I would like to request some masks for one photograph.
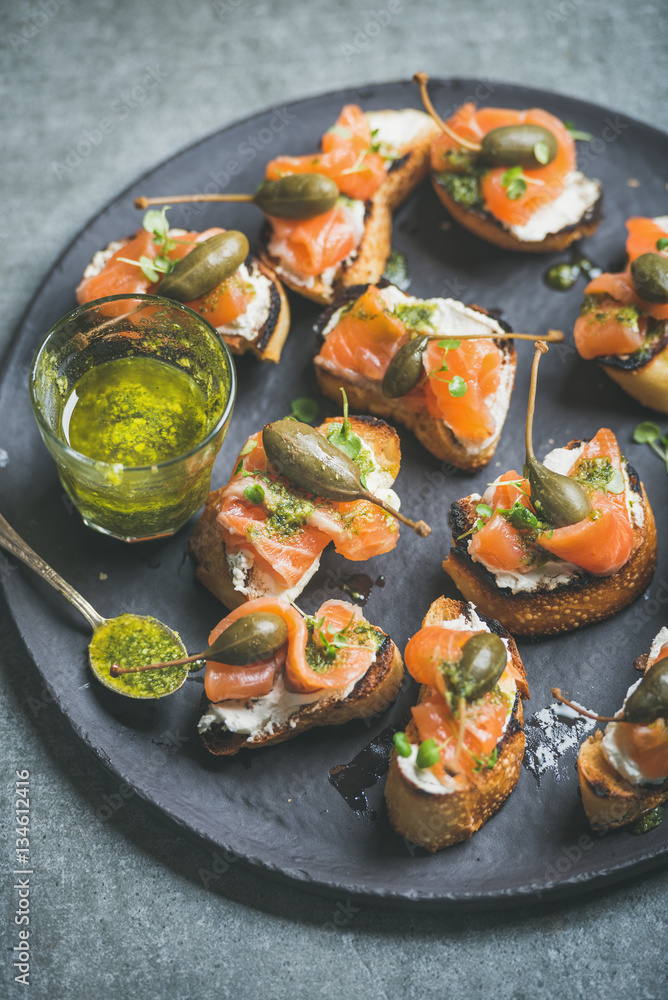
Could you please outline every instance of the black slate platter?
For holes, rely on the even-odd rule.
[[[590,833],[580,804],[574,749],[538,781],[530,769],[523,768],[518,787],[496,817],[469,841],[432,857],[392,834],[382,798],[389,726],[401,725],[417,691],[407,681],[396,703],[381,716],[337,729],[314,731],[294,741],[228,762],[204,754],[194,733],[202,682],[192,678],[175,697],[149,705],[129,703],[94,684],[86,668],[87,627],[51,588],[3,558],[2,585],[9,612],[50,691],[78,735],[110,770],[175,823],[267,874],[313,889],[371,902],[433,909],[500,906],[602,885],[658,865],[668,853],[668,823],[639,839],[622,830],[601,838]],[[30,357],[47,329],[75,305],[74,289],[93,252],[141,225],[133,197],[204,190],[253,191],[270,157],[311,152],[346,101],[371,109],[419,106],[417,88],[406,82],[345,90],[273,109],[229,127],[162,163],[95,217],[61,257],[30,305],[3,371],[0,392],[0,445],[9,455],[0,479],[0,508],[21,534],[106,616],[126,610],[154,614],[180,631],[190,650],[201,648],[210,629],[224,614],[222,607],[195,579],[186,551],[189,528],[169,540],[130,547],[87,530],[64,496],[29,409],[27,378]],[[449,296],[500,309],[516,330],[543,332],[550,326],[568,331],[566,346],[554,348],[542,363],[535,440],[537,453],[609,425],[647,486],[661,529],[667,481],[662,464],[647,448],[631,442],[634,425],[652,416],[575,353],[570,333],[582,299],[583,280],[569,293],[554,293],[541,282],[545,268],[563,257],[519,255],[496,250],[451,223],[426,184],[396,214],[393,244],[408,257],[415,296]],[[519,343],[518,377],[509,415],[497,454],[488,470],[474,475],[458,473],[436,461],[402,429],[403,464],[397,487],[407,513],[427,519],[435,529],[427,541],[404,529],[395,552],[364,565],[347,563],[329,549],[300,603],[311,613],[355,571],[385,578],[385,586],[374,586],[365,612],[403,647],[437,595],[457,596],[440,565],[449,544],[448,505],[522,462],[522,429],[532,348]],[[604,269],[622,260],[627,216],[666,214],[668,137],[650,127],[594,105],[550,93],[474,80],[449,80],[432,84],[433,100],[444,116],[469,97],[496,106],[546,108],[595,136],[594,142],[578,144],[582,168],[605,184],[605,216],[598,232],[582,249]],[[560,638],[520,644],[532,688],[527,717],[551,704],[550,687],[558,684],[581,702],[612,713],[635,677],[632,664],[666,621],[668,546],[662,532],[659,569],[646,596],[612,620]],[[317,306],[292,297],[293,326],[279,367],[240,361],[238,400],[230,432],[214,469],[213,486],[225,483],[243,440],[269,420],[284,416],[295,396],[317,396],[311,363]],[[172,224],[201,229],[214,225],[243,229],[256,241],[262,218],[253,208],[213,205],[171,210]],[[338,787],[329,780],[330,769],[354,761],[355,767],[337,774]],[[335,413],[330,403],[322,403],[323,415]]]

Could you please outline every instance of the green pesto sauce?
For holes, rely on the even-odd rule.
[[[156,697],[170,693],[180,687],[188,673],[188,665],[166,668],[162,670],[122,675],[116,678],[111,676],[110,670],[114,662],[122,667],[140,666],[145,664],[181,658],[186,655],[185,648],[176,634],[155,618],[124,614],[106,622],[96,629],[89,646],[89,655],[92,669],[106,685],[126,695],[143,698]]]
[[[663,814],[663,806],[657,806],[657,807],[644,813],[636,822],[629,827],[630,832],[635,835],[643,835],[654,829],[662,822]]]
[[[608,486],[611,482],[615,474],[615,470],[608,458],[594,458],[592,459],[582,459],[578,464],[572,478],[576,480],[588,488],[602,492],[606,492]]]
[[[410,329],[420,331],[426,328],[429,332],[434,329],[433,322],[435,307],[426,303],[414,304],[409,303],[404,305],[400,303],[394,307],[394,314]]]
[[[402,291],[406,291],[411,283],[411,279],[407,261],[405,255],[393,248],[386,262],[383,277],[392,283]]]
[[[274,483],[265,494],[264,506],[269,512],[270,516],[266,519],[264,526],[269,533],[280,538],[288,538],[303,528],[308,518],[313,512],[315,508],[312,503],[291,493],[288,489],[278,483]]]
[[[446,171],[437,175],[437,180],[446,190],[456,203],[469,210],[483,207],[484,201],[481,190],[479,176],[473,173],[469,174]]]
[[[324,648],[315,642],[314,638],[315,626],[313,621],[307,618],[306,622],[308,635],[305,656],[308,665],[316,672],[325,673],[337,666],[338,655],[334,658],[327,655]],[[347,644],[357,646],[370,645],[371,639],[376,652],[385,638],[367,622],[361,621],[354,626],[344,628],[341,633],[344,637]]]
[[[75,385],[64,410],[63,435],[67,443],[77,451],[97,461],[128,466],[148,466],[187,453],[205,437],[207,425],[206,405],[202,392],[194,380],[181,370],[157,359],[134,356],[106,362],[87,371]]]

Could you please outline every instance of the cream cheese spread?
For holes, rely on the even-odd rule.
[[[594,206],[601,193],[600,183],[587,177],[579,171],[573,171],[565,177],[564,188],[557,198],[541,207],[523,225],[511,225],[506,227],[515,237],[525,242],[540,242],[550,235],[556,233],[569,226],[577,224],[589,209]]]

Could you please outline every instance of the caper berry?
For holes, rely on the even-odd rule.
[[[253,612],[237,619],[229,625],[203,655],[205,659],[236,666],[248,665],[266,660],[273,655],[286,643],[288,636],[287,627],[283,618],[271,612]]]
[[[340,502],[356,500],[363,491],[358,467],[347,455],[309,425],[290,419],[283,419],[264,426],[262,435],[264,450],[270,463],[298,488],[322,498]]]
[[[649,723],[658,718],[668,718],[668,658],[663,658],[652,665],[645,673],[640,684],[629,698],[625,705],[623,718],[632,723]]]
[[[656,253],[647,253],[639,256],[631,264],[631,276],[634,287],[639,297],[647,302],[668,304],[668,258]]]
[[[493,129],[482,139],[482,154],[486,161],[494,166],[520,166],[528,168],[539,168],[553,162],[558,152],[558,142],[553,133],[544,127],[530,124],[517,124]]]
[[[213,236],[197,246],[186,256],[178,261],[171,273],[164,278],[159,287],[159,295],[181,302],[188,302],[205,295],[235,273],[248,256],[249,244],[245,235],[238,231],[230,230]]]
[[[525,467],[525,472],[531,487],[531,501],[538,515],[554,529],[578,523],[591,513],[592,507],[587,493],[583,486],[574,479],[551,470],[533,457],[528,456]]]
[[[458,664],[459,684],[459,693],[469,701],[482,697],[486,693],[492,690],[505,670],[507,662],[507,650],[502,640],[495,633],[480,633],[472,636],[463,645],[461,658]]]
[[[382,392],[385,397],[393,399],[406,395],[417,385],[423,374],[423,366],[422,359],[429,340],[427,336],[423,336],[412,339],[402,346],[392,359],[384,375],[381,387]]]
[[[323,214],[333,208],[339,196],[339,191],[335,182],[327,176],[316,173],[306,173],[285,176],[274,181],[266,181],[261,184],[254,197],[254,202],[265,214],[281,218],[296,219],[305,219]]]

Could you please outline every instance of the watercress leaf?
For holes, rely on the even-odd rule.
[[[588,132],[579,130],[577,129],[572,121],[566,120],[564,124],[574,140],[586,141],[590,141],[594,138],[592,134]]]
[[[319,406],[317,400],[307,397],[298,397],[291,402],[291,416],[300,421],[306,423],[311,423],[318,417],[319,411]]]
[[[402,757],[409,757],[411,754],[411,746],[406,736],[405,732],[398,732],[394,734],[393,739],[397,754]]]
[[[437,742],[433,739],[429,739],[422,742],[419,746],[416,761],[417,766],[422,769],[433,766],[439,762],[440,754]]]
[[[461,376],[454,376],[449,382],[449,392],[452,397],[461,397],[467,392],[467,384]]]
[[[256,483],[247,486],[244,490],[244,496],[249,502],[254,504],[259,505],[264,501],[265,495],[265,490],[260,484]]]
[[[348,140],[353,138],[353,132],[348,128],[339,124],[335,124],[326,131]],[[372,139],[378,130],[377,128],[372,135]]]
[[[493,509],[483,501],[476,506],[476,511],[479,515],[487,517],[491,517],[493,514]]]
[[[438,346],[445,350],[453,350],[458,349],[461,345],[461,340],[453,339],[443,339],[438,341]]]
[[[637,443],[650,443],[656,441],[661,435],[661,430],[656,424],[650,421],[645,421],[636,426],[633,433],[633,440]]]
[[[166,206],[161,209],[148,209],[143,216],[142,224],[144,229],[159,237],[166,238],[169,228],[169,223],[166,216],[166,212],[172,206]]]
[[[656,250],[663,251],[668,250],[668,237],[660,237],[656,242]]]
[[[252,438],[249,438],[241,450],[240,455],[242,456],[246,456],[251,453],[256,449],[257,445],[257,441]]]

